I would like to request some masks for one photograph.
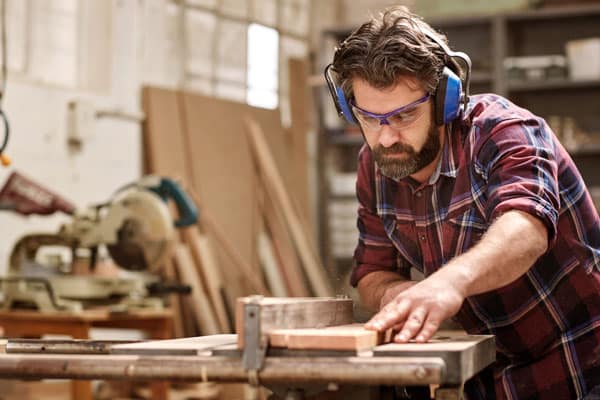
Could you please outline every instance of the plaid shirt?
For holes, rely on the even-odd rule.
[[[474,246],[496,217],[509,210],[519,210],[535,216],[546,224],[550,248],[524,275],[508,285],[486,293],[468,297],[455,318],[471,334],[495,334],[497,347],[497,361],[493,368],[495,388],[475,379],[466,386],[469,398],[493,398],[493,392],[500,399],[579,399],[600,383],[600,220],[584,183],[571,158],[542,119],[496,95],[473,95],[467,111],[447,132],[441,159],[429,182],[421,184],[409,177],[398,181],[382,176],[371,160],[371,153],[366,145],[360,151],[357,185],[359,242],[355,252],[355,265],[351,279],[354,286],[368,273],[379,270],[395,271],[408,278],[411,267],[429,275],[453,258]]]

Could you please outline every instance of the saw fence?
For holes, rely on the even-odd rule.
[[[299,297],[332,295],[331,280],[321,262],[313,239],[308,196],[306,103],[308,99],[307,64],[292,60],[290,66],[292,126],[288,130],[282,127],[279,111],[253,108],[247,105],[184,92],[148,87],[143,89],[143,105],[146,116],[143,134],[146,172],[176,179],[195,200],[199,210],[199,224],[181,230],[181,237],[167,271],[167,279],[176,279],[192,287],[192,295],[171,301],[176,315],[175,332],[176,337],[232,332],[235,298],[252,294]]]

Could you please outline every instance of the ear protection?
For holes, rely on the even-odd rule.
[[[469,100],[469,90],[471,67],[471,61],[467,54],[460,52],[454,52],[434,33],[423,29],[424,34],[441,48],[455,66],[459,60],[464,66],[464,74],[465,72],[464,85],[460,77],[447,65],[443,68],[442,75],[433,97],[435,121],[437,125],[446,124],[457,118],[461,110],[465,110]],[[336,84],[331,72],[332,64],[329,64],[325,69],[324,73],[327,84],[338,114],[353,125],[358,123],[351,110],[348,100],[344,94],[342,88]]]

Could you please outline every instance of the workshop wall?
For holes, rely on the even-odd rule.
[[[138,57],[140,32],[138,2],[101,2],[83,1],[78,5],[74,0],[47,2],[8,2],[7,10],[9,51],[8,55],[9,73],[4,108],[11,125],[11,138],[6,152],[13,160],[11,167],[0,169],[0,185],[4,182],[11,171],[17,170],[80,206],[103,201],[119,186],[135,179],[141,174],[140,131],[139,122],[118,118],[98,118],[78,131],[80,148],[69,146],[67,123],[69,102],[76,101],[89,105],[98,110],[110,110],[135,115],[139,109],[138,91],[142,76]],[[62,215],[25,217],[8,211],[0,211],[0,274],[4,273],[8,257],[15,241],[26,233],[55,232],[66,217]],[[31,23],[31,30],[24,29],[26,17]]]
[[[248,24],[256,22],[275,28],[279,34],[279,102],[284,119],[289,116],[287,94],[287,59],[308,57],[311,26],[311,0],[187,0],[183,2],[173,0],[107,1],[83,0],[14,1],[7,1],[8,85],[3,105],[11,123],[12,133],[6,154],[14,160],[10,167],[0,169],[0,186],[13,170],[17,170],[82,207],[104,201],[119,187],[138,178],[142,173],[140,91],[143,85],[179,88],[230,100],[244,101],[248,85],[246,73],[245,43]],[[12,246],[24,233],[55,232],[68,217],[62,215],[24,217],[5,210],[0,212],[0,274],[4,273]],[[82,118],[75,131],[68,122],[70,108],[81,111],[80,115],[96,114],[91,118]]]

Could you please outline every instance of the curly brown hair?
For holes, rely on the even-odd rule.
[[[346,98],[352,98],[352,79],[361,78],[373,87],[381,89],[393,87],[401,76],[414,77],[419,81],[423,89],[434,95],[446,60],[446,52],[423,32],[436,35],[447,44],[445,35],[438,33],[419,17],[411,13],[405,6],[395,6],[386,9],[362,25],[340,44],[335,53],[333,61],[333,67]]]

